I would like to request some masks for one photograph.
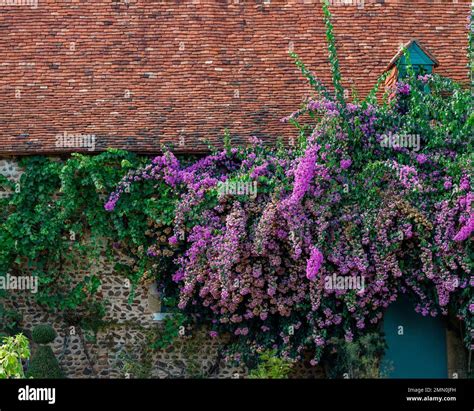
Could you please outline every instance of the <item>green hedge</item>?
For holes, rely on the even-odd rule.
[[[56,337],[56,333],[52,327],[50,325],[46,324],[42,324],[37,326],[33,328],[32,333],[32,339],[35,343],[40,344],[48,344],[52,342],[53,342]]]
[[[50,346],[44,345],[40,345],[33,356],[28,370],[26,374],[26,378],[45,379],[53,379],[64,378],[64,374],[61,369],[59,363],[54,354]]]

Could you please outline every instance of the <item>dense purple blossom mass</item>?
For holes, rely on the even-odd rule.
[[[208,320],[211,338],[224,333],[231,334],[250,350],[276,349],[285,358],[300,359],[305,351],[312,350],[315,365],[334,336],[350,341],[380,323],[386,308],[402,294],[409,296],[416,311],[425,316],[447,315],[451,303],[456,316],[467,324],[473,321],[471,238],[474,228],[472,172],[462,113],[453,113],[449,121],[453,136],[449,140],[439,123],[447,118],[414,119],[421,111],[410,106],[410,102],[436,98],[436,75],[417,78],[420,84],[431,84],[433,95],[423,95],[415,83],[397,82],[394,100],[382,106],[375,102],[351,103],[344,106],[326,99],[313,99],[287,118],[299,124],[311,124],[307,137],[300,146],[288,148],[266,147],[257,141],[247,148],[229,148],[205,157],[190,165],[184,165],[170,152],[155,158],[149,165],[126,176],[104,206],[106,210],[113,211],[132,184],[148,180],[164,182],[176,195],[174,231],[168,242],[177,250],[174,272],[166,273],[178,289],[180,309]],[[421,133],[421,153],[406,147],[381,147],[380,137],[389,133]],[[245,185],[257,184],[257,195],[218,192],[223,182]],[[327,278],[364,279],[364,289],[326,287]],[[417,131],[409,128],[423,123],[426,127]]]

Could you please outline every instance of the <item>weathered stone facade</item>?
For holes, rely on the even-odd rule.
[[[14,158],[0,158],[0,175],[4,176],[14,183],[18,183],[20,179],[22,171],[21,170]],[[0,199],[5,198],[11,194],[8,189],[4,187],[0,183]]]
[[[10,291],[12,298],[5,302],[7,306],[20,312],[23,316],[22,327],[28,336],[34,326],[46,323],[52,325],[58,334],[52,348],[68,378],[135,378],[139,377],[160,378],[187,378],[191,377],[224,378],[244,378],[246,374],[245,369],[228,365],[218,356],[219,350],[223,343],[224,339],[211,339],[205,330],[191,332],[187,330],[170,347],[163,350],[147,351],[147,337],[156,333],[163,324],[153,318],[160,305],[150,291],[150,284],[141,284],[135,289],[133,301],[129,302],[131,289],[128,281],[114,270],[114,264],[102,257],[98,264],[89,272],[77,270],[74,281],[80,281],[87,275],[96,274],[100,279],[102,284],[97,295],[105,302],[106,312],[103,325],[95,335],[89,335],[67,324],[60,314],[52,314],[37,304],[34,295],[28,291]],[[14,158],[0,159],[0,172],[16,184],[19,180],[22,172]],[[320,378],[324,376],[323,369],[304,363],[295,365],[294,376]],[[139,376],[124,368],[123,354],[138,359],[135,364],[141,372]],[[119,259],[126,263],[126,257],[122,255]]]
[[[87,275],[94,274],[100,278],[101,284],[98,295],[105,303],[106,309],[104,324],[95,335],[86,335],[81,329],[71,328],[61,315],[53,315],[37,304],[34,295],[27,291],[16,291],[6,305],[19,311],[23,315],[22,326],[28,336],[34,326],[46,323],[53,326],[58,335],[53,344],[53,350],[68,378],[76,378],[245,378],[247,374],[244,368],[227,365],[219,356],[219,349],[225,343],[225,339],[211,339],[205,330],[188,330],[169,347],[162,350],[147,350],[149,345],[148,338],[156,333],[164,323],[154,320],[154,314],[160,310],[160,303],[153,294],[149,284],[141,284],[135,289],[133,301],[129,301],[131,289],[128,281],[114,270],[114,265],[103,257],[95,267],[89,272],[77,270],[74,281],[80,281]],[[449,376],[466,377],[466,361],[464,347],[458,336],[452,330],[447,332]],[[322,367],[312,367],[307,360],[293,366],[292,378],[325,378],[325,373]],[[22,172],[14,158],[0,158],[0,173],[15,183],[19,182]],[[133,358],[132,364],[136,367],[131,371],[125,367],[124,355],[128,358]],[[121,256],[120,261],[127,262],[126,256]],[[4,197],[10,193],[3,192]]]
[[[58,335],[53,344],[53,349],[66,375],[71,378],[134,378],[138,377],[177,378],[205,376],[211,368],[216,368],[216,374],[208,377],[230,378],[245,375],[245,370],[220,365],[218,371],[215,365],[220,341],[209,339],[203,331],[188,335],[186,333],[168,348],[160,351],[153,352],[149,358],[143,358],[143,352],[147,347],[147,336],[157,332],[162,324],[154,320],[148,304],[148,287],[141,285],[135,291],[133,300],[129,304],[130,287],[122,277],[114,272],[111,265],[104,262],[95,268],[93,273],[99,277],[102,283],[98,294],[106,304],[106,314],[103,320],[104,323],[96,335],[87,334],[81,329],[68,325],[62,316],[49,313],[35,302],[35,296],[28,291],[11,291],[12,297],[7,303],[7,307],[14,308],[22,314],[22,327],[28,336],[34,326],[44,323],[52,325]],[[121,353],[137,360],[136,366],[148,370],[146,374],[135,375],[124,368]],[[78,271],[76,281],[91,273]]]
[[[122,277],[114,273],[110,266],[105,264],[95,269],[102,282],[100,292],[106,302],[107,309],[104,328],[100,330],[92,341],[78,329],[68,326],[60,316],[49,314],[34,302],[34,296],[24,291],[18,293],[10,304],[23,314],[23,328],[28,332],[37,324],[48,323],[54,327],[58,335],[53,344],[53,349],[66,375],[71,378],[136,378],[144,375],[134,375],[124,369],[120,354],[125,353],[139,358],[147,344],[147,336],[162,325],[153,319],[153,312],[149,310],[148,287],[142,285],[136,289],[133,301],[129,305],[128,300],[130,290]],[[245,378],[246,369],[227,365],[223,361],[218,359],[218,351],[224,340],[210,339],[206,332],[202,330],[181,337],[167,349],[153,352],[152,356],[140,366],[149,368],[148,378],[187,378],[191,377],[224,378]],[[321,368],[308,366],[310,364],[297,364],[294,371],[294,376],[299,377],[322,378],[324,374]],[[78,273],[78,278],[86,273]]]

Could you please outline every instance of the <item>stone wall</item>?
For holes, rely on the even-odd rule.
[[[146,338],[157,334],[164,323],[155,321],[153,315],[159,310],[160,304],[150,290],[149,284],[141,284],[135,291],[133,300],[129,304],[130,284],[114,270],[114,264],[103,259],[90,271],[75,270],[74,281],[80,281],[84,276],[94,274],[100,278],[101,284],[98,295],[106,305],[106,313],[103,326],[96,335],[85,334],[82,330],[69,327],[60,315],[52,315],[37,304],[33,295],[27,291],[16,291],[5,305],[20,312],[23,317],[22,326],[28,336],[35,325],[46,323],[51,324],[57,332],[57,337],[52,346],[63,370],[69,378],[135,378],[139,377],[156,378],[245,378],[247,370],[226,365],[219,355],[219,349],[226,341],[222,339],[211,339],[205,330],[195,331],[188,330],[173,343],[170,347],[160,351],[146,350],[149,345]],[[447,330],[449,376],[457,375],[459,379],[466,377],[466,357],[462,342],[453,330]],[[292,377],[303,378],[324,378],[325,374],[323,368],[311,366],[307,360],[294,365]],[[22,172],[15,158],[0,158],[0,173],[17,185]],[[0,188],[0,197],[11,195]],[[126,255],[118,258],[123,264],[127,262]],[[124,368],[125,364],[134,365],[134,369]],[[124,356],[135,361],[124,361]]]
[[[62,368],[69,378],[135,378],[139,377],[160,378],[206,377],[213,378],[227,378],[244,377],[245,369],[230,367],[220,361],[217,368],[218,350],[223,341],[209,339],[204,331],[187,331],[168,348],[160,351],[153,351],[151,356],[145,360],[143,353],[147,346],[147,335],[156,335],[163,323],[155,321],[148,305],[148,286],[142,285],[136,289],[132,302],[128,301],[130,290],[123,277],[115,273],[110,264],[102,263],[93,271],[102,281],[98,294],[106,304],[106,313],[103,327],[94,335],[85,332],[79,328],[69,326],[61,316],[49,313],[35,302],[35,297],[28,291],[15,291],[7,302],[7,307],[16,309],[23,315],[22,326],[28,336],[34,326],[43,323],[51,324],[58,334],[52,346]],[[149,367],[149,373],[135,375],[124,368],[121,353],[137,360],[136,364],[143,368]],[[79,281],[83,276],[93,274],[79,271],[75,280]],[[212,375],[208,375],[211,369],[215,369]]]
[[[19,182],[22,172],[17,162],[14,158],[0,158],[0,175],[2,175],[9,179],[9,180],[15,184]],[[5,198],[10,195],[10,190],[7,188],[0,185],[0,199]]]
[[[23,316],[22,325],[28,335],[36,324],[50,323],[55,329],[58,335],[53,344],[53,349],[66,375],[71,378],[136,378],[145,375],[125,371],[120,353],[143,359],[143,351],[147,346],[147,335],[156,332],[163,324],[154,320],[153,313],[149,308],[148,287],[144,285],[138,287],[130,304],[128,302],[130,290],[122,277],[114,273],[110,265],[104,264],[96,268],[95,273],[100,277],[102,284],[99,293],[106,302],[107,311],[104,326],[92,340],[79,329],[69,327],[60,316],[50,314],[35,303],[34,298],[29,292],[22,291],[15,294],[13,299],[8,302],[8,306],[19,310]],[[219,348],[225,343],[225,339],[210,339],[206,331],[202,330],[181,336],[167,349],[156,351],[145,361],[143,366],[149,365],[149,378],[245,378],[246,370],[242,367],[233,367],[218,359]],[[293,377],[322,378],[324,374],[321,368],[311,366],[306,362],[295,365]],[[90,273],[78,272],[78,279]]]
[[[97,295],[105,302],[106,312],[103,326],[96,335],[85,334],[80,328],[71,328],[60,315],[51,314],[36,303],[35,296],[28,291],[10,291],[10,298],[4,302],[7,307],[18,311],[23,315],[22,328],[29,337],[33,326],[46,323],[52,325],[58,335],[51,346],[68,378],[134,378],[145,375],[150,378],[174,378],[195,377],[218,378],[245,378],[246,369],[228,365],[219,358],[219,349],[226,341],[222,339],[211,339],[205,330],[195,331],[188,330],[173,343],[170,347],[160,351],[147,351],[147,336],[155,335],[163,325],[163,322],[155,321],[153,316],[160,304],[149,291],[150,287],[146,284],[139,285],[135,291],[133,299],[129,304],[130,284],[114,270],[115,261],[111,263],[102,258],[90,272],[76,269],[74,281],[80,281],[87,275],[96,274],[102,282]],[[18,183],[22,172],[14,158],[0,158],[0,172],[13,182]],[[322,378],[324,374],[320,368],[313,367],[306,362],[295,366],[294,377]],[[135,365],[142,364],[142,371],[135,374],[124,369],[123,354],[138,360]],[[122,256],[118,259],[127,263],[126,257]],[[3,196],[11,195],[4,191]],[[36,348],[33,343],[32,350]]]

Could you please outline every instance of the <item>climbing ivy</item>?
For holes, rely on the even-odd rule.
[[[94,156],[75,154],[65,160],[36,156],[21,159],[19,164],[24,171],[15,191],[12,182],[2,182],[13,191],[9,198],[0,200],[0,276],[13,275],[26,275],[39,277],[39,289],[35,297],[37,302],[47,310],[59,313],[68,324],[81,326],[87,329],[97,329],[105,312],[105,301],[100,292],[100,261],[115,263],[116,270],[126,278],[132,292],[140,279],[145,277],[152,280],[170,264],[171,253],[164,254],[161,261],[154,258],[152,263],[146,253],[147,244],[156,244],[156,237],[166,236],[159,228],[165,230],[172,220],[174,208],[174,198],[170,188],[159,182],[145,182],[133,186],[129,194],[130,201],[119,206],[116,213],[107,213],[103,206],[105,197],[129,170],[143,165],[147,159],[125,151],[111,150]],[[0,328],[11,334],[17,328],[16,316],[0,305],[0,312],[4,324]],[[120,257],[126,257],[126,263],[116,264]],[[11,292],[1,298],[15,298],[15,294]],[[167,238],[162,238],[162,243],[168,243]]]

